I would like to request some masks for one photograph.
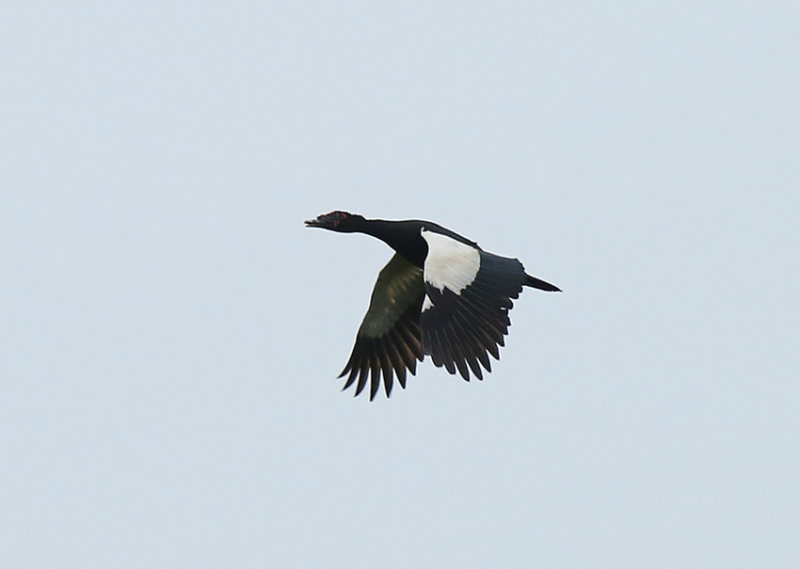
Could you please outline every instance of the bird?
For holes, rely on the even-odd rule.
[[[350,357],[339,378],[346,376],[343,391],[355,384],[355,397],[363,392],[369,379],[369,400],[373,400],[380,389],[382,375],[386,398],[391,395],[395,376],[402,389],[406,387],[407,371],[415,376],[417,363],[429,355],[436,367],[443,367],[452,375],[458,373],[468,382],[471,375],[482,381],[484,371],[491,372],[489,354],[499,361],[499,349],[511,323],[508,312],[525,286],[549,292],[561,292],[557,286],[526,273],[519,259],[499,256],[483,250],[477,243],[431,221],[367,219],[361,215],[336,210],[305,221],[305,226],[344,233],[362,233],[380,239],[396,252],[380,272],[373,289],[368,309],[358,330]]]

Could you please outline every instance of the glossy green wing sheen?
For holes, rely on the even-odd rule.
[[[370,399],[374,398],[380,386],[382,374],[384,387],[387,397],[391,392],[395,374],[401,387],[405,387],[406,370],[414,374],[417,360],[422,361],[423,357],[419,316],[424,295],[423,270],[412,264],[396,253],[379,275],[373,290],[370,305],[357,334],[355,345],[348,362],[340,376],[348,375],[344,389],[356,383],[355,395],[360,394],[369,381],[370,389]]]
[[[358,335],[374,338],[378,338],[388,333],[405,311],[413,304],[424,291],[424,286],[422,276],[422,269],[410,263],[397,253],[380,272],[374,287],[368,311],[359,329]]]

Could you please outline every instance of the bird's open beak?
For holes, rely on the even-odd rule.
[[[341,221],[348,218],[349,214],[345,212],[335,211],[328,213],[319,215],[314,219],[305,221],[306,227],[317,227],[334,230],[338,227]]]

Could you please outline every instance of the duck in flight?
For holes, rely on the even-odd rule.
[[[380,239],[395,250],[395,254],[379,274],[373,290],[369,307],[358,331],[350,358],[339,377],[347,376],[343,390],[356,383],[355,396],[363,392],[369,378],[371,401],[379,390],[382,376],[386,397],[391,394],[394,375],[400,385],[405,389],[407,370],[415,374],[417,362],[429,354],[437,367],[444,366],[450,374],[458,373],[469,382],[471,373],[481,381],[484,375],[481,366],[488,372],[492,371],[488,354],[499,360],[498,346],[502,346],[510,324],[509,311],[524,286],[546,291],[561,291],[557,286],[527,274],[520,260],[498,256],[483,250],[477,244],[435,223],[418,220],[386,221],[341,211],[334,211],[305,222],[307,227],[317,227],[344,233],[364,233]]]

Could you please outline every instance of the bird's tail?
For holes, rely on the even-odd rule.
[[[525,280],[523,284],[530,287],[545,291],[554,292],[561,292],[561,289],[556,286],[545,281],[532,276],[525,273]]]

